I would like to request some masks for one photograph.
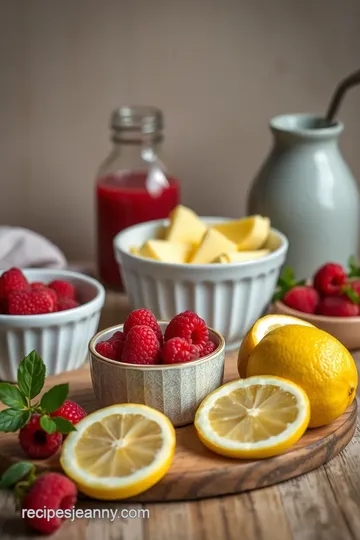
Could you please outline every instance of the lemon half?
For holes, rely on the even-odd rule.
[[[163,477],[171,465],[175,448],[175,430],[168,418],[157,410],[138,404],[120,404],[101,409],[87,416],[76,425],[77,431],[73,432],[67,437],[62,449],[60,461],[64,471],[77,485],[80,491],[93,498],[107,500],[123,499],[136,495],[150,488]]]
[[[276,455],[288,449],[300,439],[308,426],[310,415],[310,407],[309,400],[306,394],[298,385],[278,377],[250,377],[228,383],[209,394],[201,404],[196,414],[194,423],[199,437],[203,444],[216,453],[230,457],[252,459],[265,458]]]
[[[240,377],[245,378],[246,376],[247,366],[249,357],[252,351],[268,333],[277,328],[282,326],[297,325],[314,327],[312,324],[304,320],[292,316],[273,314],[269,314],[257,320],[246,335],[241,344],[238,355],[238,370]]]

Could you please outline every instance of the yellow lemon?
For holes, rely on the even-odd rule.
[[[77,431],[71,433],[66,439],[62,449],[60,461],[64,471],[77,485],[80,491],[93,498],[107,500],[122,499],[137,495],[150,488],[163,477],[171,465],[175,448],[175,429],[166,416],[154,409],[140,404],[120,404],[101,409],[87,416],[76,425]]]
[[[310,407],[309,400],[305,392],[297,385],[282,378],[266,376],[235,380],[222,386],[207,396],[198,409],[194,422],[197,433],[203,444],[216,453],[229,457],[250,459],[265,458],[276,455],[286,450],[298,441],[307,428],[310,416]]]
[[[328,333],[314,327],[291,325],[278,328],[266,335],[250,354],[247,369],[247,376],[264,375],[274,375],[291,380],[303,388],[309,397],[311,409],[310,427],[316,427],[328,424],[343,414],[346,409],[355,398],[358,381],[358,376],[355,363],[349,351],[336,339]]]
[[[238,370],[240,377],[246,377],[248,359],[250,354],[255,347],[264,337],[267,334],[274,329],[282,326],[293,325],[301,325],[313,327],[311,323],[291,316],[274,314],[270,314],[258,319],[246,335],[241,344],[238,355]]]

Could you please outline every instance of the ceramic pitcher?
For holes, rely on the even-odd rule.
[[[293,266],[297,279],[310,278],[316,269],[326,262],[331,261],[346,265],[350,255],[356,255],[358,242],[359,212],[359,196],[356,182],[339,149],[338,142],[339,136],[343,130],[343,126],[339,121],[329,125],[321,118],[306,114],[277,116],[271,120],[270,125],[274,140],[273,147],[255,179],[248,198],[248,213],[268,216],[271,220],[272,226],[280,230],[288,237],[290,243],[287,264]]]

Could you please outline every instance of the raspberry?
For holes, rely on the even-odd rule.
[[[213,341],[209,340],[204,346],[201,352],[200,356],[201,358],[211,354],[214,352],[217,347],[217,346]]]
[[[71,510],[76,503],[77,499],[77,489],[74,483],[62,474],[51,472],[41,476],[33,483],[23,499],[21,506],[22,510],[34,510],[35,517],[28,516],[24,511],[24,519],[29,527],[43,534],[50,534],[56,531],[61,525],[65,518],[55,515],[53,518],[47,515],[43,517],[37,517],[36,511],[40,509],[43,513],[45,507],[48,510]]]
[[[343,267],[336,263],[327,263],[320,268],[315,275],[313,280],[313,284],[316,290],[323,296],[335,296],[339,294],[341,289],[341,286],[345,284],[346,280],[346,273]]]
[[[317,311],[318,314],[327,316],[336,317],[350,317],[359,315],[359,308],[357,304],[352,303],[350,299],[344,296],[334,297],[330,296],[324,298],[320,300]]]
[[[163,337],[162,332],[158,323],[154,315],[149,310],[145,309],[138,309],[130,313],[126,319],[123,327],[125,339],[131,328],[137,325],[146,326],[151,328],[155,333],[161,346],[163,342]]]
[[[116,349],[114,344],[108,341],[103,341],[96,344],[95,348],[98,353],[106,358],[114,360],[118,359],[117,358]]]
[[[180,337],[174,337],[165,342],[162,351],[162,359],[164,364],[175,364],[189,362],[198,359],[200,356],[199,350],[197,346],[193,345],[186,340]]]
[[[348,284],[351,288],[352,289],[360,296],[360,280],[356,280],[354,281],[350,281]]]
[[[36,290],[45,291],[50,295],[52,296],[55,306],[57,303],[57,297],[56,292],[52,289],[49,288],[45,283],[39,282],[34,282],[30,284],[32,290]]]
[[[26,278],[23,274],[21,270],[17,268],[11,268],[11,269],[3,273],[0,278],[0,302],[2,305],[2,309],[5,313],[7,310],[7,303],[8,297],[11,292],[18,291],[25,291],[29,289],[29,284]]]
[[[53,297],[47,290],[38,290],[22,291],[10,293],[8,299],[8,313],[11,315],[35,315],[49,313],[53,312],[55,308]]]
[[[132,327],[126,336],[122,356],[122,361],[126,363],[137,364],[158,364],[160,361],[160,356],[161,350],[159,341],[154,331],[150,327],[142,325]]]
[[[54,412],[49,415],[52,417],[57,417],[59,416],[69,421],[74,425],[84,418],[87,414],[81,406],[74,402],[70,400],[66,400],[61,407]]]
[[[40,415],[34,413],[27,424],[19,431],[19,441],[20,445],[27,456],[33,459],[40,459],[47,458],[55,454],[62,444],[62,435],[58,432],[51,434],[46,433],[40,426]]]
[[[319,295],[315,288],[304,286],[299,286],[292,289],[284,295],[283,301],[286,305],[292,308],[301,312],[306,313],[314,314],[318,305],[319,301]]]
[[[77,301],[70,298],[65,298],[65,297],[59,299],[56,304],[56,311],[62,311],[79,307],[80,304]]]
[[[174,337],[181,337],[185,339],[189,342],[199,347],[200,352],[209,339],[209,333],[205,321],[196,314],[190,311],[186,311],[175,316],[169,323],[165,331],[164,337],[165,342]]]
[[[118,331],[113,334],[113,336],[107,341],[112,344],[115,349],[116,359],[116,360],[121,361],[122,357],[122,355],[125,339],[124,333],[120,331]]]
[[[59,299],[62,298],[68,298],[74,300],[75,300],[76,295],[76,291],[74,286],[70,283],[66,281],[60,280],[55,280],[50,283],[49,282],[49,287],[55,291]]]

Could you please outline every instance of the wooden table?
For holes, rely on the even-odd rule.
[[[79,519],[73,522],[66,522],[52,538],[59,540],[237,540],[337,540],[360,539],[360,432],[358,427],[355,436],[343,453],[324,466],[302,477],[271,487],[239,495],[209,499],[193,502],[154,504],[105,503],[82,501],[79,506],[83,508],[143,508],[149,510],[149,518],[119,519],[114,521]],[[0,492],[0,540],[40,538],[31,534],[14,511],[12,499],[8,493]],[[109,294],[101,322],[101,328],[122,322],[128,311],[126,299],[119,295]],[[353,355],[360,367],[360,351]]]

